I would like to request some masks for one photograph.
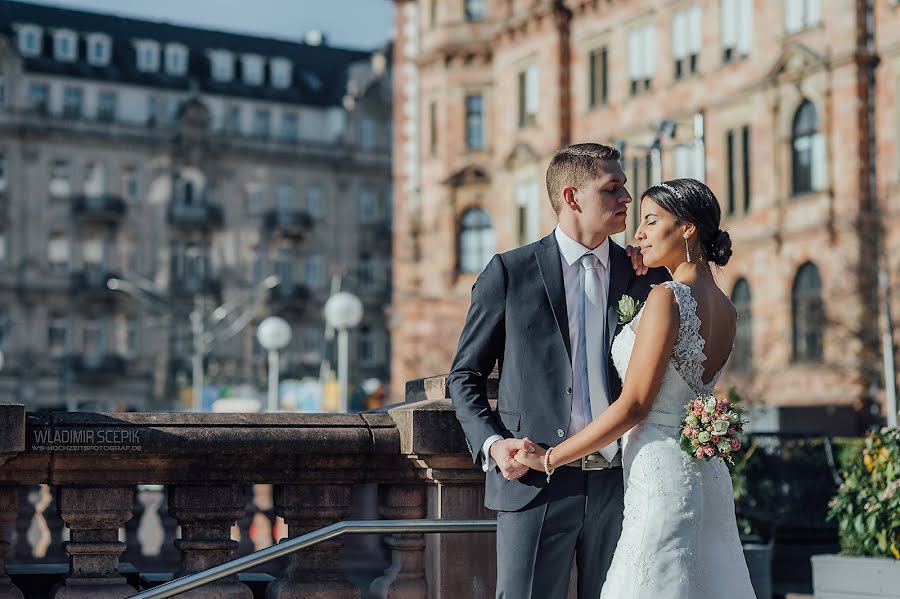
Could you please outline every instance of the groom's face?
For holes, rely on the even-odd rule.
[[[628,205],[633,200],[625,186],[627,179],[618,161],[609,160],[599,162],[593,179],[588,179],[576,190],[575,198],[581,211],[578,217],[584,229],[602,233],[607,235],[623,231],[626,227]]]

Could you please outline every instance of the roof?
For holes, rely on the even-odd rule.
[[[110,81],[175,90],[197,90],[202,92],[317,106],[339,105],[346,91],[347,71],[350,64],[369,60],[370,52],[323,46],[314,46],[299,42],[183,26],[160,22],[4,0],[0,0],[0,33],[11,37],[11,48],[18,49],[14,24],[35,24],[45,29],[41,56],[23,59],[27,71],[95,80]],[[255,54],[267,58],[284,57],[293,62],[292,85],[285,90],[266,85],[245,85],[240,78],[240,61],[236,61],[234,78],[228,82],[212,80],[207,50],[224,49],[236,54]],[[182,44],[189,49],[189,62],[186,74],[182,76],[168,75],[163,70],[153,73],[137,71],[134,44],[135,39],[157,40],[163,46],[171,42]],[[78,36],[78,60],[74,62],[58,62],[53,57],[52,30],[60,28],[70,29],[80,34],[105,33],[113,39],[110,64],[101,67],[90,65],[86,59],[86,42],[83,35]]]

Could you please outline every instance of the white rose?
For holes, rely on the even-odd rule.
[[[706,443],[710,441],[711,435],[707,431],[703,431],[698,434],[698,440],[702,443]]]
[[[729,417],[730,422],[734,423],[738,423],[739,417],[737,413],[731,413]]]
[[[688,424],[692,427],[696,427],[699,423],[699,419],[695,416],[692,414],[686,418]]]
[[[727,431],[730,425],[730,421],[717,419],[712,421],[713,434],[718,435],[724,435]]]
[[[704,411],[709,414],[715,413],[716,408],[716,398],[710,398],[704,401]]]
[[[730,443],[725,441],[720,441],[717,445],[718,450],[722,453],[726,454],[730,453],[731,449]]]

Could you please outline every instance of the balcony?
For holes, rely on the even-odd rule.
[[[110,278],[118,278],[119,275],[104,268],[100,267],[89,267],[71,274],[71,281],[73,294],[83,299],[112,299],[116,292],[108,288],[107,283]]]
[[[309,288],[300,284],[282,283],[269,290],[268,302],[270,307],[273,311],[303,311],[308,305],[311,295]]]
[[[192,297],[196,295],[202,295],[221,296],[222,290],[222,283],[218,277],[208,276],[204,278],[196,277],[173,277],[170,282],[169,288],[171,295],[182,297]]]
[[[202,201],[190,204],[174,200],[169,206],[167,215],[169,224],[177,227],[189,229],[214,229],[221,228],[224,223],[224,215],[222,207],[210,201]]]
[[[482,506],[484,475],[470,458],[441,378],[409,386],[408,401],[387,413],[341,414],[84,413],[27,414],[21,404],[0,404],[0,548],[0,574],[7,570],[11,578],[0,578],[0,597],[15,597],[18,586],[29,599],[45,599],[54,584],[62,585],[56,597],[121,598],[171,577],[196,572],[276,542],[276,516],[283,518],[289,538],[352,517],[398,519],[491,517]],[[444,599],[494,595],[495,541],[492,533],[436,534],[394,534],[380,537],[340,537],[294,554],[289,564],[273,563],[269,570],[224,580],[191,593],[195,597],[318,597],[322,599],[374,596]],[[38,545],[45,559],[33,557]],[[230,532],[236,523],[240,541]]]
[[[268,231],[288,237],[297,238],[303,237],[312,226],[312,218],[305,212],[297,210],[289,210],[277,209],[267,213],[265,219],[265,224]]]
[[[126,371],[126,360],[118,354],[107,353],[94,356],[89,356],[81,354],[67,356],[65,360],[65,368],[73,377],[75,381],[85,384],[96,384],[105,383],[121,377]]]
[[[73,216],[85,221],[102,222],[114,224],[120,221],[124,216],[126,212],[126,202],[120,197],[108,195],[96,196],[90,196],[80,195],[75,198],[72,205]]]

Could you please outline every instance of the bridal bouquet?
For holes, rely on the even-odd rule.
[[[699,459],[708,460],[718,456],[733,466],[732,454],[742,449],[740,435],[746,422],[742,417],[742,410],[727,399],[720,399],[712,395],[701,395],[685,406],[686,414],[682,424],[680,447],[687,453]]]

